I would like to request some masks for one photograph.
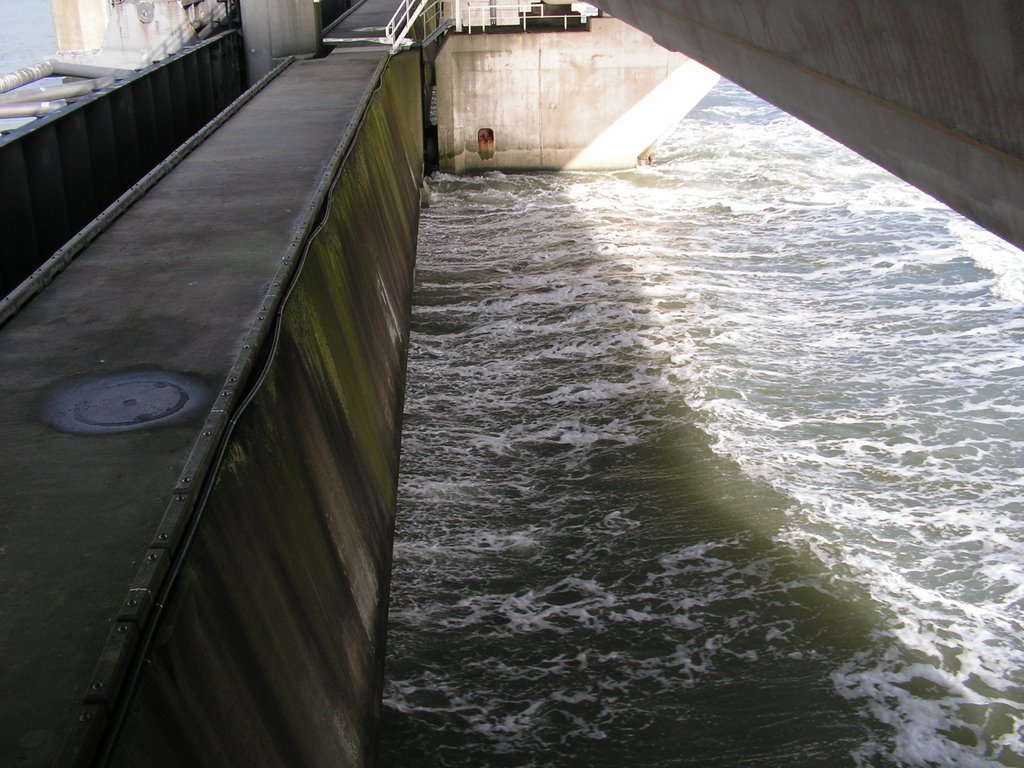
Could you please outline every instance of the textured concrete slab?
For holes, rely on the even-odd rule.
[[[167,510],[191,493],[190,458],[226,402],[239,396],[232,375],[253,331],[264,322],[265,299],[311,209],[332,156],[346,136],[385,54],[368,50],[293,64],[90,246],[76,261],[0,331],[0,622],[1,764],[50,765],[74,721],[97,713],[85,700],[103,705],[109,669],[94,677],[109,635],[131,640],[133,615],[125,616],[125,599],[134,578],[160,567],[158,528]]]
[[[377,44],[385,45],[383,37],[386,26],[394,14],[398,4],[393,0],[365,0],[361,4],[344,16],[338,25],[330,30],[325,36],[325,43],[338,46],[361,46]]]

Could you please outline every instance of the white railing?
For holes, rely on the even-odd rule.
[[[482,31],[489,27],[504,27],[519,26],[525,31],[531,22],[550,20],[560,20],[564,29],[568,29],[570,24],[586,24],[590,17],[599,14],[598,8],[588,3],[572,3],[573,14],[546,14],[544,3],[531,0],[515,2],[496,2],[492,0],[402,0],[385,29],[384,40],[396,51],[410,44],[409,35],[418,19],[425,16],[434,20],[437,24],[430,36],[436,36],[451,27],[460,32],[464,30],[471,34],[475,28]]]
[[[422,16],[433,17],[437,24],[437,30],[443,30],[452,24],[451,18],[446,12],[446,6],[451,4],[445,0],[402,0],[394,15],[385,27],[385,39],[395,52],[409,43],[409,34],[417,20]]]
[[[466,13],[465,26],[468,33],[472,34],[474,26],[483,29],[489,26],[521,26],[525,31],[526,25],[526,19],[528,15],[535,17],[543,14],[544,2],[528,2],[506,3],[501,4],[486,0],[475,2],[471,0],[469,3],[458,2],[460,10],[464,4]],[[456,27],[461,28],[457,20]]]
[[[561,23],[563,29],[568,30],[570,24],[586,25],[588,18],[599,13],[596,7],[585,3],[572,3],[573,13],[567,14],[563,13],[551,14],[545,12],[546,7],[544,2],[508,2],[500,3],[493,0],[457,0],[455,26],[458,31],[465,30],[471,34],[474,28],[483,30],[489,27],[501,27],[520,26],[524,32],[530,23],[552,20]]]

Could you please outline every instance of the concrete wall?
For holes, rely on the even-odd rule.
[[[274,68],[275,60],[289,56],[315,56],[321,53],[322,22],[320,3],[316,0],[241,0],[240,4],[243,32],[246,42],[247,67],[250,83],[254,83]]]
[[[51,6],[58,51],[74,51],[95,50],[102,46],[106,32],[108,19],[110,14],[110,0],[51,0]]]
[[[698,102],[717,80],[717,75],[687,57],[669,52],[652,42],[651,38],[616,19],[590,19],[590,32],[453,35],[444,43],[436,62],[439,163],[441,169],[456,173],[485,170],[586,169],[627,168]],[[478,139],[481,129],[494,132],[493,153],[482,150]]]
[[[231,437],[196,534],[154,640],[110,764],[116,766],[363,766],[371,763],[379,710],[408,319],[418,219],[422,156],[418,53],[393,58],[329,201],[324,225],[315,236],[284,309],[277,344],[267,349],[268,369]]]
[[[1016,244],[1024,245],[1024,54],[1024,5],[1014,0],[597,0],[598,6],[652,34],[661,44],[690,56],[809,123]]]

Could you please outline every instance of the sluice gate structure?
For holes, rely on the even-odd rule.
[[[0,141],[0,446],[0,688],[4,693],[0,761],[6,765],[372,765],[379,706],[409,308],[425,159],[447,170],[606,168],[644,162],[653,141],[712,86],[718,70],[823,129],[1020,245],[1024,93],[1005,74],[1023,67],[1024,21],[1010,3],[944,5],[941,23],[963,22],[966,42],[936,52],[917,4],[860,2],[857,14],[824,3],[716,4],[607,0],[597,4],[616,16],[589,18],[567,3],[425,2],[366,0],[361,3],[243,0],[237,9],[244,35],[230,29],[167,57]],[[120,3],[119,18],[146,25],[147,3]],[[927,75],[942,80],[940,93],[910,94]],[[685,56],[651,47],[648,34]]]

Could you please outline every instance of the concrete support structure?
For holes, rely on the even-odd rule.
[[[205,24],[224,17],[223,8],[218,7],[203,14],[196,12],[203,7],[201,3],[191,5],[188,13],[179,0],[125,0],[115,3],[93,1],[87,10],[85,0],[68,0],[77,7],[66,15],[64,9],[57,7],[66,0],[54,0],[53,10],[58,39],[58,61],[67,65],[100,67],[124,70],[138,70],[165,59],[181,50],[184,45],[195,38],[196,30],[192,22]]]
[[[1015,0],[948,0],[942,3],[913,0],[595,0],[601,8],[652,34],[664,46],[683,52],[812,125],[1015,244],[1024,247],[1024,7]]]
[[[717,81],[717,75],[693,60],[660,47],[647,35],[614,18],[591,18],[589,32],[510,33],[450,36],[436,60],[439,166],[452,173],[497,169],[512,170],[611,169],[633,167],[652,145],[697,103]]]
[[[322,20],[319,0],[241,0],[240,8],[246,45],[246,57],[250,82],[254,82],[273,69],[276,60],[287,56],[308,57],[318,55],[322,49]]]
[[[82,51],[99,49],[103,43],[110,11],[110,0],[51,0],[52,14],[58,49],[62,51]]]

